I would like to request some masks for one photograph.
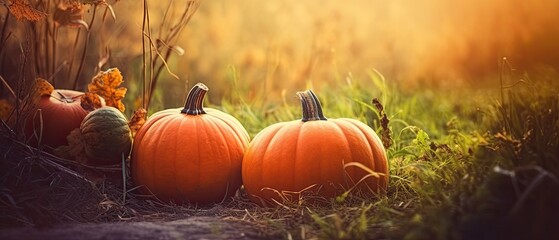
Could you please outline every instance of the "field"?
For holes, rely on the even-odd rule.
[[[238,1],[233,5],[227,1],[188,1],[189,5],[172,1],[168,3],[121,1],[105,1],[67,6],[71,11],[54,12],[59,1],[29,1],[35,13],[13,10],[24,1],[14,1],[0,5],[0,75],[2,82],[0,86],[0,154],[0,238],[13,239],[34,237],[71,238],[78,233],[87,238],[132,239],[147,238],[305,239],[558,239],[559,184],[559,53],[554,44],[559,38],[556,27],[558,3],[554,1],[470,1],[454,7],[437,0],[426,3],[379,1],[357,1],[343,5],[333,1]],[[96,73],[118,67],[123,77],[125,116],[130,119],[138,108],[146,108],[149,116],[161,110],[183,106],[189,88],[201,81],[210,87],[203,105],[228,113],[240,121],[252,139],[261,131],[272,124],[301,119],[301,105],[295,92],[311,89],[317,94],[327,118],[353,118],[370,126],[381,138],[388,157],[389,181],[385,194],[357,194],[347,191],[336,197],[283,203],[273,207],[261,207],[251,201],[243,187],[230,199],[211,205],[180,205],[160,201],[141,192],[130,172],[130,158],[109,167],[93,168],[57,156],[45,146],[31,144],[24,134],[25,105],[33,99],[35,78],[43,78],[55,87],[85,91]]]

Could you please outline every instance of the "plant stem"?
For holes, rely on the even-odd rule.
[[[203,108],[203,101],[206,94],[208,90],[209,90],[207,86],[202,83],[198,83],[191,89],[187,97],[184,109],[180,112],[188,115],[197,115],[204,114],[206,113]]]
[[[71,77],[74,64],[74,57],[79,43],[79,39],[81,34],[81,27],[80,27],[77,32],[76,35],[70,56],[71,57],[69,63],[70,61],[70,64],[67,77],[67,81],[68,83],[72,81]]]
[[[47,78],[51,75],[50,70],[51,72],[51,65],[54,66],[54,63],[52,63],[51,54],[51,45],[50,40],[54,40],[54,36],[51,35],[49,29],[49,21],[47,20],[43,22],[44,26],[44,43],[45,59],[44,57],[45,65],[45,69],[44,76],[42,77]],[[48,5],[50,1],[45,2],[44,10],[47,14],[48,12]]]
[[[53,75],[56,70],[57,62],[57,51],[56,47],[57,33],[57,26],[53,21],[47,20],[45,22],[48,35],[47,36],[48,39],[50,39],[50,42],[47,42],[51,45],[50,48],[52,52],[52,59],[48,59],[51,61],[51,65],[49,69],[49,74],[47,75],[49,78]],[[49,15],[51,14],[51,0],[49,0],[48,2],[47,0],[47,4],[45,7],[45,14],[46,12],[48,16]],[[54,82],[52,86],[55,86]]]
[[[143,3],[144,3],[143,7],[144,9],[143,13],[142,30],[142,64],[143,62],[142,69],[142,107],[147,110],[148,110],[147,106],[146,105],[146,80],[147,72],[146,74],[147,68],[146,59],[145,34],[146,25],[147,5],[147,0],[144,0]]]
[[[49,77],[49,78],[53,76],[57,72],[56,68],[57,62],[57,46],[56,41],[58,34],[58,28],[55,23],[54,25],[53,23],[53,37],[52,46],[53,52],[52,67],[52,71]],[[51,78],[53,79],[52,82],[53,87],[56,88],[56,78]]]
[[[149,57],[150,61],[149,72],[149,88],[147,89],[152,89],[152,87],[154,79],[154,71],[155,61],[157,61],[157,58],[154,58],[153,53],[154,55],[154,50],[153,45],[151,28],[150,19],[149,9],[148,9],[146,17],[147,29],[146,35],[149,41],[148,50],[149,48]],[[151,90],[147,90],[149,91],[147,97],[147,102],[146,104],[148,108],[150,104],[153,92]],[[157,51],[157,48],[155,48],[155,51]]]
[[[147,87],[147,103],[145,108],[149,107],[152,98],[159,78],[164,66],[166,67],[169,73],[173,76],[179,79],[176,75],[170,72],[167,62],[171,55],[171,48],[178,37],[197,9],[199,1],[195,0],[188,0],[181,16],[172,27],[170,22],[168,27],[165,27],[168,19],[173,19],[173,17],[168,15],[173,12],[170,10],[174,1],[170,1],[164,14],[160,27],[159,36],[156,42],[152,41],[151,32],[149,28],[149,20],[150,22],[149,12],[145,9],[144,18],[146,21],[147,19],[148,29],[147,33],[144,29],[144,33],[150,41],[150,58],[151,62],[150,69],[150,79],[149,84]],[[165,34],[160,29],[169,29]],[[157,57],[154,58],[152,55],[154,50]],[[152,46],[155,49],[151,49]]]
[[[152,79],[151,82],[149,91],[149,93],[150,91],[148,103],[151,99],[151,97],[155,90],[155,86],[157,85],[157,81],[159,78],[159,76],[163,68],[170,57],[171,52],[168,48],[165,56],[163,60],[160,64],[158,68],[155,72],[155,74],[152,74],[151,79]],[[156,61],[153,61],[154,64],[151,69],[152,73],[155,68]],[[160,58],[156,58],[155,60],[159,59]]]
[[[57,98],[51,95],[51,97],[52,97],[60,101],[63,101],[69,103],[74,102],[74,100],[73,99],[66,96],[62,93],[60,91],[56,91],[56,92],[60,97],[60,99]]]
[[[320,102],[318,98],[312,90],[308,90],[303,92],[297,92],[297,96],[300,98],[302,106],[302,111],[303,115],[302,120],[304,122],[311,121],[324,120],[328,120],[324,116]]]
[[[19,74],[18,80],[16,84],[16,92],[17,96],[16,99],[22,99],[23,94],[24,90],[25,75],[26,69],[29,59],[30,50],[31,46],[30,47],[28,42],[24,47],[21,42],[19,44],[21,56],[21,63],[18,70]],[[23,111],[20,105],[20,101],[15,101],[16,117],[16,121],[14,129],[18,131],[22,131],[21,124],[22,124],[21,119],[23,119],[21,116]]]
[[[152,91],[146,92],[146,88],[150,90],[153,83],[153,74],[154,65],[153,50],[151,34],[149,8],[147,4],[147,0],[144,0],[144,19],[142,33],[144,49],[144,79],[147,79],[147,70],[146,68],[147,64],[145,56],[145,39],[146,37],[149,41],[148,47],[149,51],[149,60],[150,64],[149,69],[149,75],[150,73],[149,81],[144,80],[143,93],[143,99],[145,106],[146,111],[149,107],[152,94]]]
[[[3,24],[2,29],[0,33],[0,66],[4,66],[5,59],[6,55],[4,51],[2,51],[6,49],[5,47],[5,44],[7,40],[8,37],[6,37],[6,29],[8,26],[9,21],[10,19],[10,15],[12,14],[6,14],[5,20]],[[7,5],[4,5],[5,9],[6,7],[6,12],[9,12]],[[0,71],[0,75],[1,74],[4,72]],[[0,91],[2,91],[2,89],[0,86]]]
[[[93,9],[92,17],[89,25],[89,29],[87,31],[86,40],[85,38],[84,48],[82,53],[81,60],[76,77],[76,79],[74,79],[73,89],[76,90],[77,88],[78,83],[83,67],[85,63],[85,59],[88,47],[91,34],[94,21],[95,21],[96,13],[98,5],[96,4]]]
[[[34,47],[33,56],[34,58],[31,60],[35,62],[35,73],[41,75],[43,74],[42,70],[44,66],[42,66],[44,62],[40,60],[44,58],[41,55],[41,51],[40,47],[41,45],[40,40],[40,36],[38,36],[38,34],[37,23],[33,22],[29,23],[32,30],[31,29],[30,34],[33,36],[29,38],[34,40],[33,49]]]
[[[0,48],[1,46],[3,50],[4,49],[3,47],[6,39],[5,38],[6,29],[8,25],[10,17],[11,14],[6,14],[5,21],[4,21],[0,35]],[[7,5],[4,5],[5,9],[6,7],[6,12],[9,12],[9,7],[8,9]]]

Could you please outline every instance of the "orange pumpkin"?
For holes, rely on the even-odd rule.
[[[47,151],[63,145],[69,145],[66,138],[72,130],[79,128],[82,121],[89,112],[81,107],[81,97],[84,93],[79,91],[59,89],[55,89],[50,95],[42,96],[36,108],[31,114],[26,123],[25,130],[25,134],[29,141],[29,145],[38,146],[39,142],[47,146]],[[101,99],[102,105],[104,105],[104,100]]]
[[[388,176],[387,157],[383,146],[379,138],[373,130],[365,124],[356,120],[347,118],[331,119],[325,119],[319,100],[312,90],[297,93],[302,102],[303,112],[303,119],[299,120],[274,124],[266,128],[256,135],[250,144],[244,157],[242,172],[244,187],[251,200],[261,205],[266,205],[304,200],[305,193],[315,196],[329,198],[337,196],[348,190],[370,193],[384,192],[387,188]]]
[[[153,193],[159,200],[179,203],[206,204],[219,202],[233,196],[241,185],[241,164],[244,152],[248,146],[249,140],[248,134],[240,122],[230,115],[215,109],[201,107],[208,88],[200,83],[192,88],[188,95],[184,108],[163,110],[152,115],[140,129],[135,136],[131,158],[131,166],[132,176],[136,185],[144,185],[147,193]]]

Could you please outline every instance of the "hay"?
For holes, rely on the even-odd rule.
[[[129,163],[125,163],[125,176],[123,181],[121,165],[99,168],[85,166],[75,162],[59,158],[41,150],[30,146],[19,140],[6,125],[0,127],[0,212],[0,228],[20,226],[28,226],[47,227],[63,223],[96,223],[122,221],[170,221],[195,216],[213,216],[231,220],[241,218],[246,215],[247,209],[259,208],[245,196],[240,193],[232,200],[211,206],[184,206],[161,202],[151,196],[141,195],[133,184],[127,171]],[[96,180],[89,180],[91,175],[97,176]],[[98,176],[105,176],[105,179],[99,180]]]
[[[61,164],[61,160],[49,154],[27,145],[18,140],[10,133],[9,129],[3,128],[0,132],[0,189],[0,211],[4,214],[0,215],[0,227],[17,226],[49,226],[53,224],[65,222],[93,222],[108,213],[98,204],[108,197],[102,193],[91,182],[75,171],[68,167]]]
[[[272,208],[263,208],[250,201],[242,187],[232,199],[209,206],[181,205],[160,202],[154,196],[141,195],[131,180],[127,171],[129,163],[125,163],[125,180],[122,179],[122,166],[112,166],[101,169],[84,166],[72,161],[62,159],[21,142],[5,125],[0,127],[0,212],[0,228],[10,228],[18,226],[52,227],[60,224],[77,223],[138,222],[166,222],[194,217],[208,217],[221,221],[242,223],[248,229],[261,236],[274,237],[281,236],[287,231],[297,231],[302,224],[307,227],[313,223],[310,210],[301,204],[293,203]],[[101,181],[89,181],[84,175],[92,173],[103,174],[109,177]]]
[[[152,215],[166,215],[178,213],[175,207],[159,203],[149,198],[137,195],[124,189],[133,189],[127,173],[123,182],[122,165],[111,166],[102,168],[89,167],[75,162],[60,158],[30,146],[19,140],[9,127],[4,124],[0,128],[0,198],[0,227],[29,226],[45,227],[61,223],[93,223],[132,220],[143,220]],[[176,216],[184,216],[183,213]]]

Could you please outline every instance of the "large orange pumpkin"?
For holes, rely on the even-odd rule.
[[[37,107],[33,111],[26,122],[25,133],[31,146],[37,146],[39,142],[47,146],[47,150],[51,150],[63,145],[69,145],[66,138],[72,130],[79,128],[82,121],[88,113],[85,109],[81,107],[81,97],[84,93],[79,91],[60,89],[55,89],[50,95],[42,96],[38,103]],[[102,105],[104,105],[104,100],[101,99]]]
[[[339,195],[348,190],[370,193],[384,192],[387,187],[388,176],[387,157],[383,146],[379,138],[373,130],[365,124],[356,120],[347,118],[331,119],[325,119],[319,100],[313,92],[309,90],[298,93],[303,107],[303,120],[277,123],[266,128],[256,135],[249,146],[243,160],[242,176],[245,189],[252,201],[263,205],[304,200],[305,193],[315,197],[331,198]]]
[[[184,108],[163,110],[152,115],[140,129],[135,136],[131,158],[131,169],[134,182],[138,185],[144,185],[147,193],[152,193],[159,199],[163,201],[172,201],[176,203],[206,204],[220,202],[234,195],[242,183],[241,172],[241,164],[244,152],[248,146],[249,140],[248,134],[240,122],[230,115],[215,109],[201,107],[208,88],[200,83],[192,88],[188,95]]]

